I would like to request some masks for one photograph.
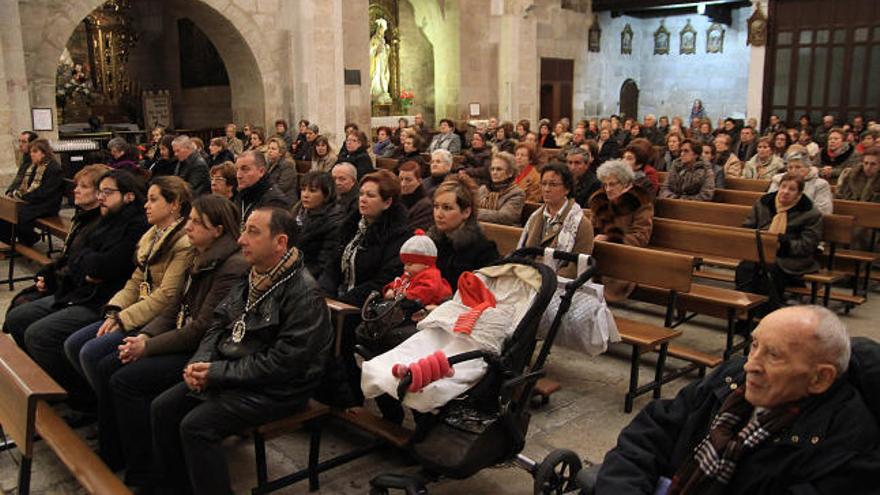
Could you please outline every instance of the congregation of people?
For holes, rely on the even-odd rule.
[[[302,119],[292,131],[282,119],[268,132],[259,126],[230,124],[209,142],[156,127],[143,150],[118,137],[109,141],[107,160],[81,168],[73,177],[75,213],[62,251],[11,304],[2,327],[35,362],[68,391],[72,425],[97,420],[99,456],[113,469],[124,470],[127,485],[163,493],[231,493],[229,470],[220,445],[224,438],[286,415],[314,397],[348,406],[364,402],[350,331],[336,344],[324,297],[361,307],[374,292],[411,299],[414,320],[435,308],[465,274],[500,260],[498,246],[482,230],[481,222],[523,227],[518,247],[546,247],[590,255],[596,241],[644,247],[650,243],[656,198],[710,201],[729,179],[766,179],[771,184],[742,225],[779,235],[779,251],[772,269],[777,292],[818,267],[813,257],[820,247],[823,214],[832,213],[834,198],[880,203],[880,126],[857,117],[845,125],[828,116],[815,128],[806,116],[791,128],[773,115],[766,129],[728,117],[714,127],[698,102],[687,125],[681,117],[605,119],[507,122],[492,118],[479,127],[443,118],[434,132],[418,114],[413,123],[401,118],[397,128],[379,127],[373,136],[349,123],[337,148],[316,124]],[[606,470],[608,494],[640,485],[640,493],[652,493],[657,476],[677,473],[681,493],[717,493],[693,488],[713,485],[673,431],[662,447],[643,446],[642,424],[673,416],[691,436],[702,438],[708,425],[691,425],[685,413],[692,408],[731,410],[748,420],[751,413],[744,400],[761,409],[758,424],[777,432],[797,419],[774,408],[788,401],[756,400],[756,391],[719,398],[708,388],[687,389],[686,397],[663,412],[654,406],[626,431]],[[63,191],[61,167],[48,141],[28,131],[20,135],[21,165],[6,194],[24,203],[15,232],[20,243],[37,243],[34,219],[58,215]],[[819,379],[793,400],[832,391],[838,404],[851,400],[833,384],[846,364],[816,364]],[[650,449],[675,449],[672,460],[650,461],[656,476],[650,481],[626,477],[626,464]],[[777,337],[770,326],[756,337],[757,355],[772,354]],[[607,279],[606,298],[626,299],[634,285]],[[561,277],[575,277],[578,268],[573,264],[545,259]],[[751,266],[736,270],[738,287],[761,291],[749,284]],[[408,290],[410,279],[428,285],[421,294],[440,294],[438,301]],[[386,419],[399,423],[403,417],[387,403],[379,405]],[[0,221],[0,242],[13,235],[10,226]],[[726,442],[737,456],[741,445],[727,436]],[[805,315],[807,327],[822,315]],[[876,427],[861,444],[877,439]],[[333,357],[334,346],[342,349],[341,361]]]

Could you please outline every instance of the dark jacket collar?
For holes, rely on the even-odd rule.
[[[227,259],[240,249],[232,234],[224,235],[217,239],[205,253],[197,256],[193,268],[193,273],[212,270],[223,263]]]
[[[249,203],[259,200],[263,195],[272,185],[267,172],[259,181],[247,188],[239,190],[238,197],[242,202]]]
[[[407,195],[401,195],[401,202],[409,209],[419,201],[426,196],[423,188],[420,183],[417,188],[411,194]]]

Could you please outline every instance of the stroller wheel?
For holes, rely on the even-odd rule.
[[[582,469],[582,462],[576,453],[566,449],[558,449],[551,452],[537,467],[534,473],[534,495],[562,494],[577,491],[576,475]]]

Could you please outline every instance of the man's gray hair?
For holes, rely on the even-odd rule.
[[[267,166],[265,155],[261,152],[256,150],[248,150],[239,155],[239,159],[243,158],[250,157],[253,161],[254,166],[265,169]]]
[[[633,171],[629,164],[623,160],[616,159],[607,161],[600,166],[597,170],[597,175],[600,180],[604,182],[606,178],[614,177],[625,187],[633,183],[635,179],[635,176]]]
[[[352,178],[356,180],[357,178],[357,170],[355,166],[351,163],[347,162],[341,162],[334,165],[333,169],[337,168],[345,172]]]
[[[835,367],[839,375],[847,371],[851,354],[851,343],[846,327],[836,314],[823,306],[811,305],[805,306],[816,315],[818,322],[814,332],[816,347],[815,351],[817,358],[830,361]]]
[[[431,153],[431,158],[437,156],[447,164],[451,166],[453,163],[453,159],[452,155],[448,150],[442,149],[437,149]]]
[[[185,135],[180,135],[175,138],[172,142],[172,148],[174,146],[191,150],[195,150],[196,146],[189,136]]]

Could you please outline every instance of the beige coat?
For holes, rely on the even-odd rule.
[[[562,209],[560,217],[562,221],[552,226],[546,234],[542,236],[545,221],[544,214],[546,206],[542,206],[531,215],[525,226],[526,236],[524,247],[557,248],[557,237],[566,217],[575,203],[574,200],[569,199],[566,205]],[[593,228],[590,218],[590,212],[586,209],[577,231],[573,251],[580,254],[591,254],[593,247]],[[577,274],[577,265],[569,263],[562,263],[557,273],[561,276],[573,279]]]
[[[161,313],[170,305],[176,304],[182,291],[182,285],[186,271],[192,265],[195,253],[183,228],[186,221],[182,221],[162,235],[150,252],[152,240],[156,232],[156,226],[152,227],[143,235],[138,243],[136,253],[136,268],[124,287],[114,295],[107,305],[108,309],[120,309],[118,316],[124,330],[129,331],[144,325]],[[147,272],[151,283],[151,293],[143,298],[139,297],[141,284],[146,280]],[[146,273],[142,268],[147,264]]]
[[[494,206],[489,195],[493,193],[485,185],[480,187],[479,192],[479,207],[477,211],[478,220],[488,222],[506,225],[520,226],[522,212],[525,201],[525,194],[523,190],[511,183],[509,187],[498,194]]]

